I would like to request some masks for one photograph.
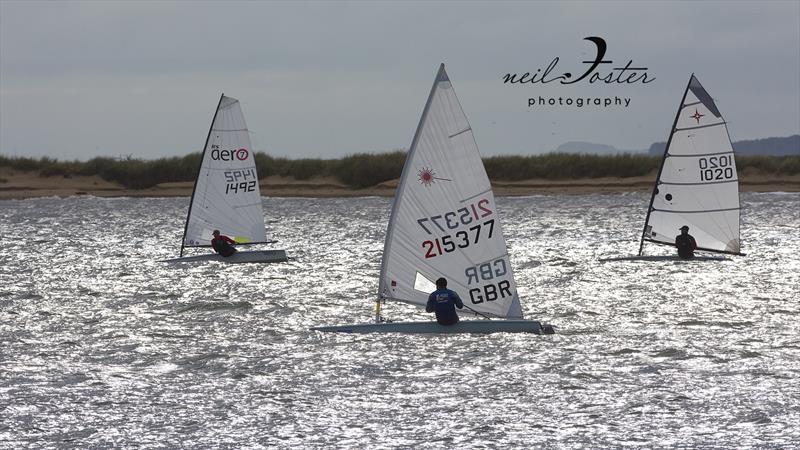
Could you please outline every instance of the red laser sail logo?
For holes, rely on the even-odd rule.
[[[451,179],[443,178],[436,176],[436,172],[432,169],[424,167],[418,171],[418,178],[421,184],[428,186],[434,184],[436,180],[445,181],[452,181]]]

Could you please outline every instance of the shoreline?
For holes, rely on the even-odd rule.
[[[102,197],[190,197],[194,182],[183,182],[163,183],[148,189],[129,189],[116,183],[106,181],[96,176],[86,177],[82,176],[66,177],[61,176],[41,177],[35,172],[21,172],[5,169],[0,171],[0,200],[24,199],[42,197],[68,197],[84,195]],[[625,178],[588,178],[568,180],[557,180],[537,179],[518,181],[496,181],[492,184],[495,196],[558,195],[612,194],[630,192],[650,192],[656,177],[654,173],[648,176]],[[298,180],[287,177],[270,176],[260,180],[261,195],[269,197],[301,197],[324,198],[377,196],[392,197],[399,180],[391,180],[372,187],[357,189],[349,187],[331,177],[315,177],[308,180]],[[740,192],[800,192],[800,175],[777,177],[763,174],[741,173]]]

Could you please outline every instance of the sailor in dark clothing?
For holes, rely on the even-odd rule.
[[[236,242],[227,236],[220,234],[219,230],[213,230],[213,238],[211,241],[211,245],[214,251],[218,253],[224,257],[228,257],[236,253],[236,249],[232,246]]]
[[[439,278],[436,282],[437,290],[430,294],[426,306],[426,312],[435,312],[438,323],[442,325],[452,325],[458,323],[459,318],[455,310],[456,307],[462,309],[464,305],[457,293],[446,288],[448,281],[444,278]]]
[[[689,227],[685,225],[680,228],[681,234],[676,237],[675,242],[676,248],[677,246],[679,256],[684,259],[690,259],[694,257],[694,250],[698,247],[694,237],[688,234]]]

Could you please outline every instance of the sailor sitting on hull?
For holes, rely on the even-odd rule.
[[[213,230],[213,237],[211,241],[211,245],[215,252],[220,254],[221,256],[226,257],[232,256],[237,250],[233,246],[235,243],[235,241],[225,235],[220,234],[219,230]]]
[[[688,234],[689,227],[685,225],[680,228],[681,234],[675,238],[675,244],[678,250],[679,258],[686,259],[690,259],[694,257],[694,251],[697,247],[697,243],[692,235]]]
[[[444,278],[439,278],[436,282],[437,290],[430,294],[426,306],[426,312],[435,312],[437,322],[441,325],[452,325],[459,322],[459,318],[455,310],[456,307],[462,309],[464,305],[457,293],[446,288],[448,281]]]

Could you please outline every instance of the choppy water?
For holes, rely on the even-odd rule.
[[[498,199],[525,314],[557,325],[557,335],[417,336],[325,335],[308,331],[310,326],[370,321],[390,199],[264,199],[273,234],[293,258],[289,263],[270,265],[166,265],[155,261],[176,255],[188,199],[46,199],[0,202],[2,233],[0,280],[0,447],[78,447],[469,448],[550,447],[554,448],[643,447],[800,447],[800,235],[799,194],[743,194],[743,249],[749,256],[722,262],[596,262],[597,257],[629,255],[636,251],[647,199],[644,194],[510,198]],[[390,305],[386,311],[392,319],[419,319],[425,315],[408,305]]]

